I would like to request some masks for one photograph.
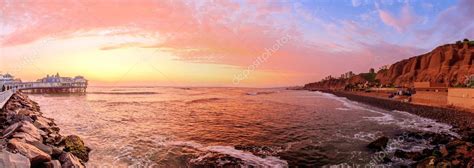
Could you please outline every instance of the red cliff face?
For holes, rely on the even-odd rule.
[[[450,86],[454,86],[460,83],[463,83],[467,76],[474,74],[474,68],[473,64],[474,54],[474,46],[470,46],[466,43],[461,45],[453,44],[449,44],[441,46],[428,53],[401,61],[391,65],[388,70],[378,73],[376,77],[383,84],[393,84],[399,86],[412,86],[414,82],[428,82],[443,83]]]
[[[412,87],[414,82],[426,82],[441,83],[452,87],[465,81],[467,76],[474,75],[474,68],[473,64],[474,56],[474,45],[466,43],[461,44],[449,44],[441,46],[428,53],[400,61],[391,65],[389,69],[378,72],[375,77],[375,81],[379,81],[383,85],[390,85]],[[333,89],[340,89],[350,85],[364,84],[368,81],[374,81],[363,74],[359,74],[347,79],[332,79],[311,83],[305,85],[306,89],[320,88]]]

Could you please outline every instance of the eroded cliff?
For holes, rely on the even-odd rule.
[[[426,82],[443,83],[449,86],[455,86],[464,83],[466,77],[474,73],[473,58],[474,60],[474,46],[469,46],[467,42],[461,45],[457,44],[449,44],[438,47],[432,51],[425,54],[400,61],[391,65],[389,69],[377,73],[376,79],[380,81],[381,84],[392,84],[400,86],[412,86],[414,82]]]

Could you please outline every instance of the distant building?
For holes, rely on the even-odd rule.
[[[14,82],[15,80],[14,81],[14,76],[11,75],[7,73],[7,74],[2,75],[1,73],[0,76],[0,82],[3,83]]]
[[[19,83],[22,81],[19,79],[15,79],[13,75],[6,73],[8,74],[0,74],[0,91],[5,91],[7,88],[7,84],[15,83]]]
[[[87,84],[87,80],[82,76],[77,76],[73,78],[69,77],[61,77],[58,72],[56,75],[48,75],[45,77],[41,79],[38,79],[37,82],[46,83],[82,83]]]

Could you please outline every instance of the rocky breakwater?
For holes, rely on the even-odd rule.
[[[35,102],[31,100],[24,94],[16,92],[0,112],[0,131],[2,134],[0,144],[0,167],[17,167],[15,168],[40,167],[48,168],[71,167],[78,168],[85,167],[84,163],[88,161],[88,157],[90,150],[79,137],[75,135],[63,136],[59,133],[59,128],[52,119],[42,116],[39,105]]]
[[[470,168],[474,167],[474,147],[473,142],[460,138],[445,134],[425,132],[405,132],[399,135],[395,138],[381,137],[366,146],[371,150],[376,152],[373,158],[373,164],[378,164],[382,163],[391,167],[414,167],[418,168],[451,167]],[[407,150],[399,148],[396,144],[401,142],[407,144],[413,144],[423,142],[427,144],[428,148],[413,150]]]

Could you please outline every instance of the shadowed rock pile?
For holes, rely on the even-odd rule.
[[[441,167],[474,167],[474,146],[472,142],[466,141],[449,135],[424,132],[405,132],[403,136],[399,135],[398,137],[403,137],[404,141],[414,142],[412,141],[423,140],[428,141],[432,147],[417,151],[407,151],[397,148],[393,154],[386,153],[385,157],[380,159],[383,163],[391,165],[391,167],[414,167],[418,168]],[[387,142],[390,140],[386,137],[381,137],[368,145],[367,148],[377,151],[387,150]],[[396,163],[397,160],[405,160],[405,162]],[[395,141],[397,139],[391,139],[391,141]]]
[[[0,142],[0,167],[16,167],[20,168],[27,167],[42,167],[49,168],[72,167],[79,168],[84,167],[84,163],[88,161],[88,157],[90,150],[78,136],[72,135],[64,137],[59,133],[59,129],[52,119],[43,117],[38,104],[30,99],[25,95],[21,93],[15,93],[10,100],[0,112],[0,131],[2,134]]]

